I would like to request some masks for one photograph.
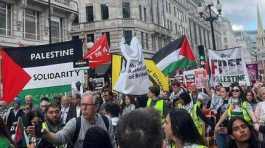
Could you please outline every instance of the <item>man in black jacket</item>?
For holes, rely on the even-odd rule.
[[[19,117],[20,117],[24,120],[22,121],[25,122],[24,113],[20,106],[22,101],[21,99],[17,97],[15,100],[14,108],[12,107],[8,110],[5,116],[5,120],[7,125],[8,130],[12,131],[11,132],[12,135],[15,130],[16,124],[16,121],[17,123]]]

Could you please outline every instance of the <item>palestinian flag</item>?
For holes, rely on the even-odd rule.
[[[169,76],[173,74],[176,70],[176,69],[180,69],[187,68],[196,64],[196,59],[194,55],[187,39],[186,36],[182,36],[182,37],[169,43],[168,45],[160,49],[152,58],[158,68],[167,76]]]
[[[15,140],[14,140],[16,145],[21,148],[27,148],[27,146],[29,143],[29,139],[26,133],[25,134],[24,126],[22,120],[21,116],[20,118],[19,116],[16,128],[15,136]]]
[[[2,74],[3,92],[3,102],[4,100],[7,104],[8,103],[12,102],[19,93],[29,81],[30,81],[31,77],[27,72],[23,70],[23,68],[19,65],[3,50],[0,53],[2,60],[1,70]]]

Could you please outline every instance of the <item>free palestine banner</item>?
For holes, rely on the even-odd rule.
[[[69,93],[71,90],[71,84],[78,81],[82,83],[84,82],[84,71],[80,69],[74,68],[74,63],[81,61],[82,57],[82,44],[81,40],[74,40],[65,42],[52,44],[48,45],[34,46],[14,48],[8,48],[4,50],[14,62],[21,67],[31,77],[29,81],[24,88],[22,93],[20,95],[22,98],[25,95],[33,95],[34,103],[37,103],[41,96],[51,96],[61,94]],[[42,90],[42,94],[38,94],[41,92],[38,90]]]
[[[211,62],[212,82],[215,84],[222,83],[224,87],[228,87],[231,83],[236,82],[242,82],[245,84],[250,85],[250,82],[247,70],[245,61],[242,57],[241,52],[242,50],[239,48],[233,48],[235,49],[230,49],[218,51],[209,50],[208,52],[210,61]]]

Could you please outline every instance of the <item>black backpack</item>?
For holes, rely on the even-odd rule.
[[[68,148],[72,148],[74,145],[79,135],[81,126],[81,117],[77,117],[76,120],[76,129],[74,133],[74,135],[72,139],[71,144],[68,144]],[[110,126],[109,119],[104,115],[100,115],[102,118],[107,129],[108,131],[109,129],[109,124]]]

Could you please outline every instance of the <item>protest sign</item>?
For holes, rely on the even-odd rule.
[[[206,70],[202,68],[198,68],[200,69],[196,69],[194,72],[195,76],[195,83],[197,88],[205,88],[208,81],[208,76]]]
[[[232,49],[228,49],[226,50],[216,51],[210,50],[208,51],[212,74],[211,77],[213,84],[217,84],[220,83],[224,85],[222,86],[228,87],[231,83],[238,82],[243,82],[248,85],[250,85],[250,83],[249,78],[244,59],[242,57],[240,48],[236,48]]]
[[[46,96],[51,97],[55,95],[64,95],[71,92],[71,84],[78,81],[84,84],[84,71],[78,68],[74,68],[75,62],[80,62],[82,59],[82,44],[81,40],[75,40],[59,43],[45,45],[24,47],[10,48],[5,49],[5,51],[17,65],[19,65],[30,77],[29,81],[24,88],[22,93],[20,95],[22,98],[26,95],[32,95],[34,99],[33,101],[37,104],[40,98],[41,97]]]
[[[131,42],[130,46],[126,44],[124,39],[122,39],[121,43],[120,43],[122,55],[123,55],[122,67],[119,76],[119,78],[115,84],[114,89],[116,91],[125,94],[136,95],[140,95],[147,94],[149,90],[148,88],[152,85],[149,79],[145,63],[144,62],[143,51],[141,46],[139,42],[136,37],[134,37]]]
[[[190,88],[191,86],[191,84],[195,83],[195,70],[187,70],[189,71],[184,71],[183,73],[184,77],[184,81],[187,88]]]

